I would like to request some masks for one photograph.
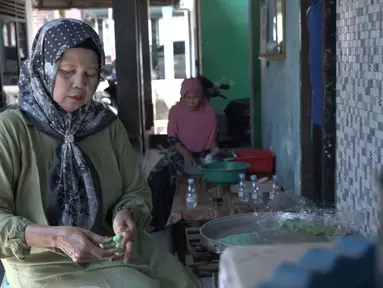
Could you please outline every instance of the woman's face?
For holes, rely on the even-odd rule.
[[[190,92],[187,92],[183,99],[186,106],[191,109],[193,110],[197,109],[200,103],[200,97],[197,93],[193,91],[188,91]]]
[[[60,62],[54,86],[53,95],[53,100],[68,113],[75,111],[92,100],[93,95],[99,82],[99,64],[98,55],[94,51],[82,48],[73,48],[66,51]]]

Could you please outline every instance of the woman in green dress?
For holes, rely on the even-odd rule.
[[[185,288],[201,287],[201,282],[196,276],[182,266],[173,256],[157,245],[145,231],[151,220],[151,194],[122,124],[111,111],[91,99],[100,81],[100,72],[104,64],[104,54],[99,38],[93,29],[81,21],[69,19],[58,19],[47,23],[39,31],[33,44],[31,56],[21,70],[19,86],[20,92],[19,105],[0,113],[0,255],[10,287],[16,288],[93,286],[102,288],[119,287],[150,288],[170,287]],[[122,235],[117,247],[104,248],[114,234]]]

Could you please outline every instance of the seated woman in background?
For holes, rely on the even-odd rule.
[[[153,240],[145,231],[151,220],[151,194],[123,125],[111,111],[92,99],[100,80],[100,72],[104,65],[104,53],[99,37],[91,27],[81,21],[68,19],[59,19],[46,23],[39,31],[32,46],[31,57],[24,65],[20,75],[20,106],[1,112],[0,118],[0,257],[5,269],[8,282],[5,278],[2,287],[23,288],[52,287],[77,287],[88,286],[104,288],[195,288],[202,287],[200,280]],[[114,234],[120,234],[117,248],[102,248]]]
[[[198,165],[201,156],[205,156],[208,152],[218,150],[216,142],[217,130],[217,118],[214,110],[208,100],[204,95],[202,86],[199,79],[193,78],[183,80],[181,88],[181,97],[180,102],[175,105],[170,109],[168,119],[168,139],[170,146],[168,153],[157,164],[151,172],[148,178],[148,182],[152,192],[153,206],[153,210],[152,214],[153,218],[152,225],[155,231],[164,229],[170,213],[177,182],[182,174],[184,164]]]

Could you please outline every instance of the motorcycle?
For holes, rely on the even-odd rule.
[[[117,81],[116,76],[115,69],[105,69],[101,75],[101,79],[100,84],[97,91],[96,92],[94,97],[96,101],[98,101],[102,103],[116,114],[117,114]]]
[[[226,120],[226,135],[225,140],[218,140],[219,147],[226,148],[232,148],[244,145],[250,144],[250,103],[249,99],[239,99],[231,101],[225,108],[224,112]],[[213,98],[219,98],[227,100],[227,97],[222,94],[220,90],[228,90],[232,87],[228,84],[220,84],[219,86],[215,85],[212,81],[202,75],[197,75],[200,80],[206,96],[209,100]]]
[[[226,84],[221,84],[218,86],[215,85],[212,81],[205,77],[199,74],[197,78],[200,80],[202,87],[203,87],[205,96],[210,100],[212,98],[221,98],[226,100],[228,98],[222,94],[221,95],[221,90],[228,90],[231,88],[230,85]]]

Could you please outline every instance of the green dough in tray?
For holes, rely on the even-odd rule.
[[[250,245],[254,244],[255,240],[253,234],[254,233],[241,233],[243,234],[239,234],[231,235],[226,237],[220,238],[216,240],[218,243],[223,244],[237,246],[241,246]]]

